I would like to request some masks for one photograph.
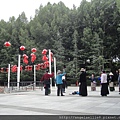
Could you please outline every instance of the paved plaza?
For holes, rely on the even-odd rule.
[[[86,88],[88,89],[88,95],[87,97],[83,97],[78,95],[70,95],[73,91],[77,91],[78,89],[78,87],[68,87],[66,90],[65,96],[56,96],[56,87],[52,87],[52,93],[48,96],[44,96],[44,88],[43,91],[41,89],[37,89],[33,91],[24,92],[6,93],[5,94],[3,93],[0,94],[0,115],[120,115],[120,95],[118,91],[118,87],[115,88],[115,91],[111,92],[110,93],[107,97],[104,97],[100,96],[100,86],[99,88],[98,86],[96,91],[91,91],[90,87]]]

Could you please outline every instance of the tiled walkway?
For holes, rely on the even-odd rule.
[[[110,94],[106,97],[101,97],[100,94],[100,86],[99,88],[98,86],[96,91],[91,91],[89,86],[88,88],[88,96],[86,97],[82,97],[78,95],[70,95],[73,91],[77,91],[78,89],[78,87],[69,87],[66,90],[65,96],[56,96],[56,89],[54,86],[52,89],[52,93],[48,96],[44,96],[44,90],[42,91],[39,89],[34,90],[36,91],[24,92],[20,92],[5,94],[0,94],[0,115],[120,115],[120,95],[118,91],[118,87],[116,87],[114,92],[110,92]]]

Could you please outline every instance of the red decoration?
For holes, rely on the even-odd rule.
[[[37,51],[36,48],[32,48],[31,52],[32,51],[34,53]]]
[[[43,61],[47,61],[48,59],[45,54],[42,58]]]
[[[20,49],[20,50],[24,51],[25,50],[25,46],[21,46]]]
[[[26,66],[25,65],[25,70],[28,71],[32,71],[32,66],[30,65]]]
[[[13,72],[17,72],[17,65],[13,65],[11,68],[12,73]]]
[[[36,59],[36,55],[32,53],[31,54],[31,62],[34,62]]]
[[[23,62],[26,64],[28,64],[28,57],[25,53],[23,56]]]
[[[44,69],[44,64],[42,62],[40,65],[41,70],[42,69]]]
[[[11,46],[11,43],[10,42],[6,42],[4,43],[5,47],[7,47]]]
[[[47,51],[45,48],[42,52],[43,55],[46,55]]]
[[[23,66],[21,64],[20,69],[21,72],[23,70]]]
[[[39,64],[37,65],[36,66],[36,70],[40,70],[40,64]]]
[[[45,61],[44,64],[46,67],[49,67],[49,61]]]
[[[30,64],[28,67],[28,71],[32,71],[32,66]]]
[[[43,68],[44,69],[48,68],[47,67],[44,63]]]

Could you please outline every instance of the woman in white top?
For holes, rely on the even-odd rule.
[[[108,93],[109,95],[108,86],[107,75],[104,70],[103,73],[101,75],[101,96],[107,96]]]

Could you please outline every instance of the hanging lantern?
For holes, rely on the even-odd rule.
[[[11,71],[13,72],[17,72],[17,65],[13,65],[12,67],[11,65]]]
[[[41,70],[42,69],[44,69],[44,64],[42,62],[40,65]]]
[[[25,49],[25,46],[21,46],[20,49],[22,51],[26,50]]]
[[[4,46],[7,47],[11,46],[11,43],[10,42],[6,42],[5,41]]]
[[[40,70],[40,64],[39,64],[37,65],[36,66],[36,70]]]
[[[32,51],[34,53],[37,51],[36,48],[32,48],[31,52]]]
[[[42,58],[43,61],[47,61],[48,59],[45,54]]]
[[[46,67],[49,67],[49,61],[45,61],[44,64]]]
[[[48,68],[47,67],[44,63],[43,68],[44,69]]]
[[[32,71],[32,66],[30,64],[28,67],[28,71]]]
[[[34,62],[36,59],[36,55],[32,53],[31,54],[31,62]]]
[[[23,54],[23,63],[28,64],[28,56],[25,54]]]
[[[23,57],[29,57],[25,54],[23,54]]]
[[[43,56],[44,55],[48,52],[47,51],[45,48],[42,52]]]

